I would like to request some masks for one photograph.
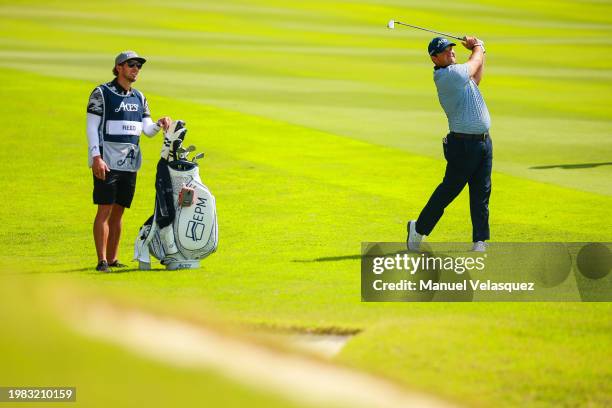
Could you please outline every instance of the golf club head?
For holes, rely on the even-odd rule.
[[[195,151],[196,147],[194,145],[190,145],[190,146],[186,148],[182,147],[182,146],[177,149],[177,153],[180,160],[189,160],[188,156],[191,152]]]
[[[394,21],[393,19],[389,21],[387,27],[390,29],[394,29],[395,25],[395,19]]]
[[[165,133],[171,132],[170,133],[175,135],[174,138],[177,138],[183,141],[188,129],[185,128],[185,122],[181,120],[173,121],[169,128]]]
[[[204,157],[205,154],[202,152],[200,153],[199,153],[194,156],[193,157],[191,161],[194,162],[195,162],[200,159]]]
[[[172,142],[170,151],[172,155],[174,160],[178,160],[179,155],[178,154],[178,150],[181,148],[182,140],[181,138],[177,139]]]

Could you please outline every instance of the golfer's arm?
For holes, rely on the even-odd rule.
[[[99,140],[98,129],[101,121],[101,117],[95,114],[87,113],[87,118],[86,131],[88,143],[88,152],[89,164],[91,168],[94,156],[100,156],[99,144]]]
[[[473,78],[478,85],[482,76],[482,72],[484,64],[484,54],[483,50],[481,46],[474,46],[472,49],[472,53],[468,60],[469,72],[470,77]]]
[[[477,85],[479,85],[482,78],[483,73],[484,69],[485,61],[485,56],[483,53],[482,62],[482,63],[480,67],[476,72],[473,77],[473,78]]]
[[[480,85],[480,80],[482,79],[482,75],[484,71],[484,64],[486,57],[484,52],[482,52],[482,65],[481,63],[480,68],[477,69],[475,74],[474,75],[474,82],[476,82],[476,85]],[[485,50],[480,46],[478,46],[473,48],[479,48],[481,51]]]

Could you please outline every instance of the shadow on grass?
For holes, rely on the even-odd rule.
[[[77,268],[64,270],[50,271],[34,271],[12,272],[6,272],[0,273],[0,275],[39,275],[62,274],[85,272],[89,275],[100,275],[117,274],[139,272],[153,272],[157,273],[162,272],[177,272],[174,270],[169,270],[163,267],[156,268],[152,268],[148,270],[141,270],[137,268],[116,268],[106,272],[96,271],[94,267],[85,267],[81,268]],[[183,269],[180,271],[184,271],[188,269]]]
[[[92,274],[104,275],[113,274],[119,274],[137,272],[143,273],[152,272],[158,273],[159,272],[175,272],[166,269],[166,268],[161,267],[159,268],[153,268],[146,270],[141,270],[137,268],[112,268],[107,272],[92,271]]]
[[[534,166],[528,169],[551,169],[555,168],[570,169],[576,169],[591,168],[603,166],[612,165],[612,162],[602,162],[598,163],[593,163],[571,164],[548,165],[540,166]]]
[[[349,255],[341,256],[327,257],[323,257],[312,259],[298,259],[292,260],[292,262],[296,263],[300,263],[323,262],[331,262],[347,260],[356,259],[361,259],[361,254],[357,254],[359,255]]]
[[[98,275],[114,274],[136,272],[155,272],[166,271],[166,268],[153,268],[149,270],[141,270],[137,268],[111,268],[111,270],[107,272],[96,271],[94,267],[87,267],[83,268],[80,268],[64,270],[55,272],[56,273],[64,273],[85,272],[89,272],[89,274]],[[31,272],[34,273],[50,273],[48,272]]]
[[[334,262],[347,260],[362,259],[361,253],[356,255],[333,256],[327,257],[322,257],[311,259],[295,259],[290,262],[301,263],[326,262]],[[413,255],[421,253],[426,253],[430,255],[430,256],[437,253],[438,256],[442,256],[442,254],[436,251],[428,250],[423,250],[419,252],[415,252],[407,250],[403,250],[386,253],[380,253],[369,255],[370,256],[384,256],[386,257],[396,255],[401,255],[406,254]],[[443,254],[462,254],[469,251],[470,244],[466,243],[466,249],[454,249],[444,248]],[[403,245],[403,241],[401,244]]]
[[[46,275],[53,274],[62,274],[80,272],[101,273],[96,271],[94,267],[83,267],[85,268],[80,268],[64,270],[50,271],[26,271],[20,272],[4,273],[7,275],[37,275],[42,274]]]

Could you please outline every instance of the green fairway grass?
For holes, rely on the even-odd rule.
[[[207,314],[211,306],[229,319],[264,326],[325,331],[361,330],[335,359],[343,363],[387,377],[401,384],[470,405],[497,406],[610,406],[612,371],[610,364],[612,341],[609,303],[595,304],[373,304],[360,302],[359,259],[361,241],[405,241],[405,222],[416,217],[445,171],[440,142],[447,129],[432,79],[432,65],[424,49],[432,35],[408,29],[386,30],[389,18],[461,35],[475,34],[487,42],[487,60],[481,89],[491,112],[494,164],[491,223],[493,241],[612,241],[612,115],[611,4],[607,2],[404,2],[372,0],[360,3],[334,2],[135,2],[122,16],[123,2],[0,2],[0,89],[4,147],[0,150],[0,190],[6,193],[0,212],[1,273],[63,278],[138,299],[183,316]],[[155,120],[164,114],[187,121],[187,142],[206,152],[200,174],[217,198],[220,237],[219,250],[196,271],[97,273],[91,228],[96,208],[91,204],[92,175],[86,164],[85,112],[88,95],[97,84],[110,80],[113,57],[128,48],[149,58],[135,86],[146,94]],[[132,208],[125,214],[120,258],[128,262],[138,228],[153,212],[155,166],[163,140],[141,138],[144,159]],[[430,240],[470,242],[471,232],[467,191],[462,193],[446,211]],[[21,355],[36,347],[36,341],[21,343],[32,328],[2,327],[2,350]],[[102,345],[94,344],[91,358],[122,358]],[[4,373],[2,381],[28,382],[26,372]],[[74,343],[86,349],[76,336],[62,334],[62,348]],[[125,362],[141,373],[150,370],[132,357]],[[32,363],[32,372],[47,376],[53,369]],[[457,46],[458,61],[464,62],[469,52]]]
[[[3,386],[76,387],[76,403],[64,403],[59,406],[104,407],[132,407],[137,400],[139,405],[151,407],[205,405],[210,406],[297,407],[301,405],[239,385],[214,373],[195,369],[191,367],[172,367],[135,356],[125,350],[90,339],[85,339],[67,328],[67,320],[63,314],[70,314],[69,307],[83,307],[72,300],[58,299],[57,290],[66,296],[76,289],[53,284],[35,282],[31,280],[13,277],[2,280],[6,284],[0,287],[0,318],[3,323],[3,333],[11,334],[0,336],[0,348],[3,358],[0,380]],[[26,407],[42,406],[40,402],[24,403],[20,401],[19,406]]]

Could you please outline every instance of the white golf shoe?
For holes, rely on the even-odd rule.
[[[477,252],[486,252],[488,245],[486,242],[482,241],[478,241],[473,243],[472,251]]]
[[[416,221],[412,220],[408,222],[407,228],[408,230],[407,245],[409,250],[414,251],[419,251],[421,242],[426,237],[416,232]]]

